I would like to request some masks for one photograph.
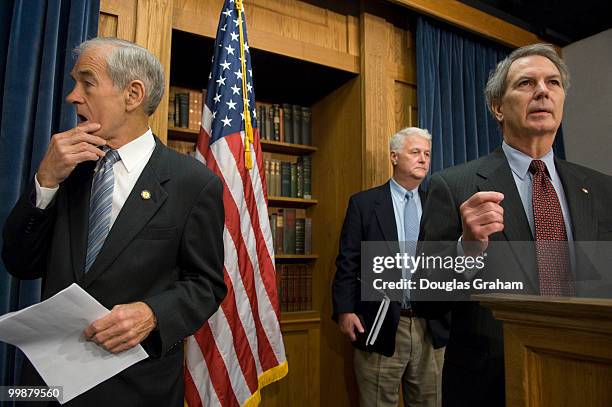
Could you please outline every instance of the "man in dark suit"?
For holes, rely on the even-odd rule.
[[[446,242],[452,242],[452,254],[476,256],[488,251],[519,242],[531,242],[531,248],[547,242],[558,243],[533,251],[509,250],[504,257],[489,255],[482,270],[471,270],[455,277],[465,281],[502,275],[502,271],[512,271],[504,276],[525,284],[522,293],[575,296],[582,270],[570,265],[578,263],[579,252],[568,250],[567,241],[599,241],[610,229],[609,203],[612,192],[612,179],[604,174],[559,159],[553,156],[552,145],[562,119],[565,95],[569,85],[569,74],[566,66],[550,45],[536,44],[517,49],[499,64],[490,77],[486,89],[486,96],[489,109],[501,126],[503,137],[502,147],[482,158],[432,175],[421,227],[421,248],[426,255],[440,253]],[[431,318],[451,310],[451,332],[446,351],[443,375],[443,406],[501,406],[505,405],[504,388],[504,362],[502,324],[494,319],[490,311],[473,302],[442,302],[412,301],[416,311]]]
[[[197,330],[218,307],[226,292],[223,276],[223,224],[222,183],[212,172],[192,158],[178,154],[167,148],[151,133],[147,120],[160,102],[164,86],[164,74],[160,63],[148,50],[127,41],[99,38],[82,43],[76,50],[78,58],[71,74],[77,82],[66,100],[74,104],[81,123],[71,130],[54,135],[31,186],[17,203],[5,224],[3,258],[8,270],[18,278],[43,278],[43,300],[76,282],[112,312],[85,328],[84,336],[108,351],[118,353],[141,344],[149,354],[148,358],[132,366],[67,403],[71,406],[183,406],[183,339]],[[22,377],[25,385],[44,385],[31,364],[26,363]]]
[[[354,365],[360,393],[360,405],[365,406],[396,406],[399,400],[399,384],[403,382],[403,395],[405,406],[437,406],[440,398],[440,380],[442,353],[448,333],[443,321],[427,321],[417,316],[410,307],[410,302],[405,298],[401,301],[392,301],[374,344],[365,345],[364,339],[371,333],[381,302],[362,300],[360,272],[361,256],[361,243],[368,241],[383,241],[394,242],[399,253],[399,242],[409,241],[417,242],[419,222],[425,195],[419,186],[428,173],[430,161],[431,136],[426,130],[415,128],[406,128],[394,135],[390,142],[390,157],[393,168],[393,176],[386,184],[353,195],[349,202],[340,240],[339,254],[336,261],[337,269],[333,284],[334,319],[339,323],[340,330],[355,345]]]

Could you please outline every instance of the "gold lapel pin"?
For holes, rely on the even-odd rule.
[[[589,192],[587,188],[584,187],[582,188],[581,189],[583,193],[588,194]]]
[[[147,190],[143,190],[141,193],[141,198],[144,200],[149,200],[151,197],[151,193]]]

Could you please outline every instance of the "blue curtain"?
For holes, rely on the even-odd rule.
[[[68,74],[73,64],[72,49],[82,41],[96,36],[97,32],[100,0],[50,0],[42,1],[20,0],[4,0],[0,10],[0,132],[0,226],[2,226],[13,205],[31,180],[46,150],[51,135],[77,125],[75,109],[64,102],[64,98],[75,84]],[[40,281],[21,281],[11,277],[0,261],[0,314],[19,309],[38,301],[40,297]],[[17,376],[20,356],[13,347],[0,342],[0,361],[1,385],[12,385]]]
[[[489,153],[501,144],[502,139],[498,124],[488,112],[484,96],[484,90],[490,71],[494,69],[497,63],[509,54],[511,50],[424,17],[419,17],[417,22],[416,39],[417,87],[419,123],[420,127],[427,128],[433,136],[431,170],[433,172],[478,158]],[[555,154],[561,158],[565,157],[562,140],[562,133],[560,128],[554,144]]]

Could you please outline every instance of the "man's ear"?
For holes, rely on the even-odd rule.
[[[125,90],[126,106],[126,111],[130,112],[143,105],[145,94],[145,87],[143,82],[139,80],[133,80],[128,83]]]
[[[390,154],[390,159],[393,165],[395,166],[397,164],[398,156],[397,152],[395,151],[391,151]]]
[[[502,122],[503,120],[503,115],[504,117],[502,106],[501,108],[501,103],[497,102],[493,102],[492,105],[493,110],[495,118],[498,122]]]

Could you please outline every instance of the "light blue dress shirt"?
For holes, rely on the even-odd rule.
[[[392,178],[390,180],[390,187],[397,230],[397,238],[399,242],[405,241],[404,222],[404,207],[406,203],[406,193],[409,191],[403,187]],[[411,190],[417,209],[419,223],[422,215],[422,206],[418,188]]]

